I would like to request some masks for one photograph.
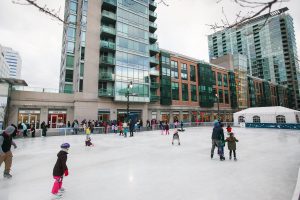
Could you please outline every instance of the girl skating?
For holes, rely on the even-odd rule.
[[[172,141],[172,145],[174,145],[174,140],[177,140],[178,141],[178,145],[180,145],[180,140],[179,135],[177,130],[176,129],[173,135]]]
[[[237,142],[239,141],[235,138],[233,133],[232,132],[228,134],[230,135],[230,136],[226,138],[226,142],[228,142],[228,150],[230,151],[229,153],[229,157],[230,161],[232,157],[232,151],[234,155],[234,160],[237,161],[236,154],[236,142]]]
[[[57,156],[58,157],[55,165],[53,171],[53,177],[55,180],[55,181],[52,188],[53,199],[57,199],[61,198],[62,194],[60,193],[64,192],[65,189],[63,188],[62,187],[63,176],[68,176],[68,168],[66,164],[67,159],[68,149],[70,148],[70,144],[69,143],[65,143],[61,145],[61,149]]]

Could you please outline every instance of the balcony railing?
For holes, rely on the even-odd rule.
[[[157,35],[152,33],[150,33],[149,36],[150,42],[152,43],[157,41]]]
[[[99,80],[114,81],[115,79],[115,75],[110,72],[100,72],[99,75]]]
[[[151,0],[150,0],[149,4],[149,8],[154,11],[157,7],[157,3],[155,1]]]
[[[102,40],[101,39],[100,46],[101,48],[110,49],[111,50],[115,50],[116,46],[114,42],[110,42]]]
[[[99,96],[104,97],[114,97],[114,90],[112,89],[99,89],[98,94]]]
[[[159,48],[157,44],[154,44],[150,45],[150,49],[149,47],[150,51],[156,52],[159,52]]]
[[[112,12],[106,11],[108,10],[103,10],[101,14],[102,14],[102,18],[108,18],[112,20],[116,20],[116,14]]]
[[[149,11],[149,16],[151,21],[155,21],[157,17],[157,13],[153,12],[154,11]]]
[[[155,58],[157,57],[150,57],[150,63],[152,63],[156,65],[160,64],[159,63],[158,59]]]
[[[151,68],[150,71],[150,75],[157,76],[159,76],[159,71],[157,69],[153,68]]]
[[[117,5],[117,1],[115,0],[102,0],[102,5],[107,6],[105,5],[112,6],[116,6]]]
[[[116,35],[116,29],[115,28],[103,25],[101,27],[101,33],[107,33],[112,35]]]
[[[154,32],[157,30],[157,24],[153,22],[149,22],[149,31],[153,33]]]
[[[100,56],[100,63],[111,65],[115,65],[115,58],[110,56],[102,56],[104,55]]]

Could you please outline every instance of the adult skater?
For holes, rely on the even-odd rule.
[[[14,134],[15,128],[12,126],[8,126],[5,130],[0,136],[0,167],[3,161],[5,163],[4,178],[12,178],[12,176],[10,173],[11,168],[12,164],[12,159],[13,155],[11,151],[11,145],[13,145],[15,149],[16,148],[17,148],[16,144],[13,142],[12,137],[13,132]]]
[[[211,157],[211,159],[212,159],[214,155],[214,153],[215,147],[219,148],[221,144],[221,141],[224,141],[224,133],[223,129],[220,124],[220,122],[216,122],[215,121],[214,126],[211,139],[212,139]],[[225,160],[225,158],[221,153],[220,155],[220,159],[221,161]]]
[[[135,129],[135,123],[133,119],[131,119],[129,123],[130,135],[130,137],[133,137],[134,135],[134,133],[133,133]]]
[[[52,188],[53,199],[58,199],[62,196],[61,192],[64,192],[65,189],[62,186],[63,176],[68,176],[68,168],[66,164],[67,160],[67,156],[70,145],[69,143],[64,143],[61,145],[61,149],[57,155],[57,160],[55,165],[53,169],[53,176],[55,180],[54,184]]]

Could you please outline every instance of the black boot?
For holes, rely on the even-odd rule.
[[[211,160],[213,158],[213,154],[211,154]]]
[[[10,174],[8,173],[10,172],[4,171],[4,175],[3,173],[4,178],[9,178],[7,179],[12,178],[12,175]]]

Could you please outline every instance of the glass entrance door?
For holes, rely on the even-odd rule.
[[[50,126],[52,128],[57,128],[58,115],[51,115]]]

